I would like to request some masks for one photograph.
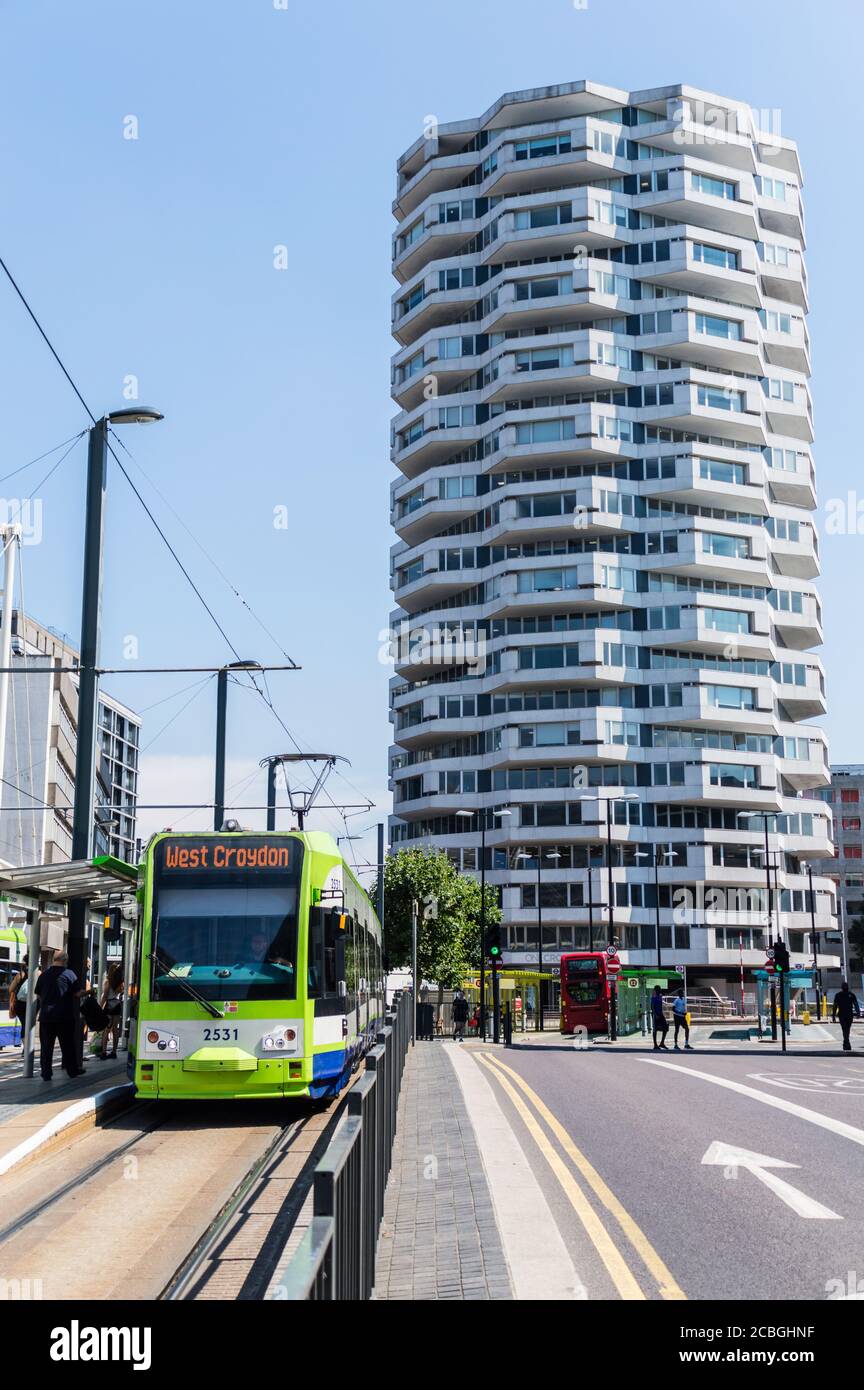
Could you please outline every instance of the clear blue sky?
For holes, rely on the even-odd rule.
[[[349,756],[354,784],[386,811],[387,675],[377,656],[388,613],[388,482],[390,237],[395,157],[418,136],[429,113],[446,122],[478,114],[506,90],[587,78],[630,89],[683,81],[782,111],[782,133],[798,140],[805,171],[820,505],[859,487],[857,412],[861,403],[860,273],[852,269],[864,213],[858,154],[862,12],[857,0],[727,0],[717,7],[678,0],[589,0],[585,10],[566,0],[441,0],[432,8],[411,4],[240,0],[7,0],[0,4],[0,141],[2,145],[2,252],[97,414],[122,402],[124,377],[138,376],[141,398],[165,411],[164,424],[123,432],[142,467],[304,670],[270,679],[279,710],[303,745]],[[110,478],[103,663],[123,666],[123,638],[137,636],[141,665],[216,664],[230,657],[115,470]],[[0,476],[66,438],[86,424],[80,407],[6,284],[0,284]],[[860,703],[864,657],[848,610],[864,589],[863,535],[823,536],[823,593],[832,759],[864,761]],[[80,445],[43,489],[44,540],[25,550],[26,604],[42,620],[75,635],[79,619],[84,450]],[[155,742],[144,758],[143,799],[192,799],[209,790],[213,694],[206,690]],[[243,656],[278,661],[279,651],[253,623],[160,498],[135,476]],[[265,709],[238,691],[232,700],[231,777],[238,781],[287,740]],[[188,684],[192,678],[129,676],[110,681],[112,691],[140,709]],[[146,713],[145,745],[184,703],[185,696]],[[19,498],[50,461],[0,485],[0,495]],[[287,246],[288,270],[272,268],[276,244]],[[137,117],[139,139],[123,139],[125,117]],[[273,528],[273,508],[288,507],[287,529]],[[263,800],[263,777],[251,783],[246,799]],[[339,799],[357,800],[356,792],[334,781]]]

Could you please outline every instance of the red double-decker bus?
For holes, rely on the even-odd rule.
[[[561,978],[561,1033],[571,1034],[581,1027],[592,1033],[606,1033],[609,1027],[610,977],[607,967],[607,954],[603,952],[576,952],[562,955],[560,963]]]

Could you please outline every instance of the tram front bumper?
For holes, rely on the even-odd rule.
[[[258,1059],[250,1055],[230,1056],[241,1049],[202,1049],[185,1059],[138,1062],[135,1075],[136,1091],[139,1096],[186,1099],[218,1099],[303,1097],[308,1095],[311,1076],[311,1059]],[[214,1055],[201,1057],[203,1052]]]

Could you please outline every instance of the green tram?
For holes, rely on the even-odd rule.
[[[136,974],[130,1008],[128,1071],[140,1097],[185,1099],[305,1097],[324,1098],[339,1094],[383,1023],[385,1004],[381,928],[370,901],[330,835],[321,832],[259,833],[230,831],[223,833],[157,834],[149,843],[139,872]]]

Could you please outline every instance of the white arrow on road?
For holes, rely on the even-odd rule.
[[[801,1217],[807,1219],[840,1220],[842,1217],[800,1191],[770,1170],[779,1168],[792,1169],[800,1166],[718,1141],[713,1141],[703,1157],[701,1164],[719,1166],[733,1170],[730,1176],[737,1177],[737,1168],[747,1169]]]

